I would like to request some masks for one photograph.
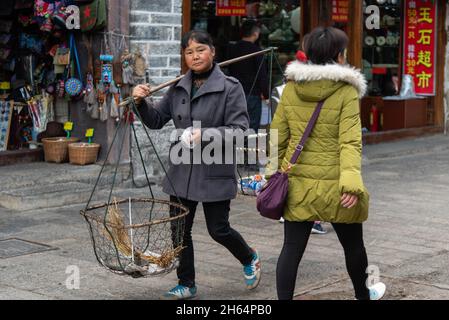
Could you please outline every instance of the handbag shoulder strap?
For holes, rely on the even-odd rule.
[[[305,144],[313,129],[315,125],[320,113],[324,103],[324,100],[319,102],[314,111],[310,119],[302,137],[298,145],[296,146],[295,151],[290,161],[289,167],[297,162],[298,159],[303,149]]]

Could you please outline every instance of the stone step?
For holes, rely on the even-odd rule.
[[[4,167],[0,167],[0,173],[1,179],[0,188],[0,192],[17,189],[34,187],[35,186],[45,186],[53,184],[62,184],[68,182],[79,182],[94,185],[101,170],[101,165],[77,166],[66,164],[53,164],[41,162],[42,163],[36,163],[16,165]],[[98,185],[111,185],[115,168],[111,166],[106,166],[103,172]],[[121,183],[129,178],[130,170],[129,164],[124,164],[119,167],[117,172],[116,183]]]
[[[76,182],[69,182],[65,183],[55,183],[44,186],[41,185],[6,191],[0,192],[0,206],[13,210],[22,211],[35,209],[57,207],[65,205],[82,203],[87,201],[92,191],[93,186],[89,184]]]
[[[6,167],[0,167],[0,207],[4,207],[9,209],[22,211],[43,208],[57,207],[76,204],[86,203],[90,195],[101,170],[101,165],[76,166],[69,164],[58,164],[41,162],[37,163],[14,165]],[[106,166],[103,171],[94,195],[100,200],[105,201],[114,177],[115,166]],[[130,172],[130,164],[124,164],[119,166],[115,180],[115,190],[128,184]]]
[[[23,211],[47,208],[52,208],[78,204],[86,204],[92,192],[94,185],[90,184],[75,182],[70,182],[66,183],[49,185],[44,187],[40,186],[35,186],[31,187],[6,191],[0,193],[0,213],[2,207],[12,210]],[[123,188],[118,186],[113,189],[112,197],[123,198],[133,197],[146,198],[152,198],[147,188],[142,188],[138,189],[132,188]],[[102,203],[106,203],[108,199],[110,191],[110,186],[97,186],[91,200],[90,205]],[[164,195],[159,190],[154,190],[154,197],[160,197]]]

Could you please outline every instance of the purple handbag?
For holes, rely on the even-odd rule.
[[[304,147],[304,145],[312,131],[315,125],[323,105],[325,101],[320,101],[317,106],[311,118],[299,143],[296,147],[296,149],[289,163],[287,170],[283,171],[278,171],[270,177],[269,181],[266,183],[257,196],[257,209],[262,216],[274,220],[278,220],[283,216],[284,208],[287,199],[288,189],[288,174],[292,167],[292,164],[296,163]]]

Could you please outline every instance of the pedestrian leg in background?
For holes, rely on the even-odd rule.
[[[323,227],[321,222],[319,221],[315,221],[312,229],[312,233],[315,234],[326,234],[327,232]]]
[[[261,118],[262,112],[262,101],[261,97],[257,96],[252,96],[252,95],[247,97],[247,107],[250,120],[250,128],[254,130],[257,134],[260,127]]]
[[[276,271],[276,282],[278,298],[280,300],[292,300],[294,293],[298,268],[300,262],[302,258],[308,242],[313,224],[313,222],[292,222],[285,220],[284,223],[284,242],[282,250],[278,260]]]
[[[385,292],[385,286],[383,283],[379,283],[367,289],[367,273],[368,261],[363,239],[363,225],[358,223],[350,224],[342,224],[332,223],[333,227],[336,232],[340,242],[342,245],[344,250],[347,270],[348,272],[354,287],[356,300],[377,300],[381,299]]]

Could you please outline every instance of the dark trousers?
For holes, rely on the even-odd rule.
[[[202,202],[208,232],[214,240],[228,249],[234,257],[238,259],[243,266],[251,263],[253,250],[248,245],[239,233],[230,227],[229,220],[230,200],[216,202]],[[189,209],[189,213],[185,218],[185,226],[182,246],[186,247],[181,252],[179,268],[178,266],[177,273],[180,285],[191,287],[195,286],[194,249],[192,239],[192,227],[198,202],[185,199],[180,199],[182,204]],[[176,197],[171,196],[170,201],[179,203]]]
[[[293,222],[285,221],[284,226],[284,243],[277,265],[276,275],[277,291],[279,300],[292,300],[294,292],[298,268],[300,262],[306,248],[313,224],[313,222]],[[366,286],[368,261],[363,241],[363,235],[362,224],[339,224],[333,223],[333,227],[337,234],[339,240],[343,247],[345,256],[347,270],[354,286],[356,298],[360,300],[369,300],[369,291]]]
[[[249,116],[250,122],[250,128],[254,130],[257,133],[260,127],[261,118],[262,110],[262,103],[261,98],[260,96],[256,96],[250,95],[251,96],[247,96],[247,108]]]

